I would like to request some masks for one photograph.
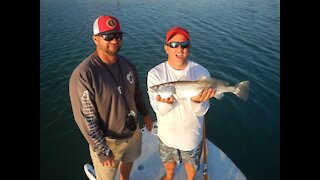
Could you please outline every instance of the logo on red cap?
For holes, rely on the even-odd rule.
[[[111,28],[115,28],[117,23],[116,22],[114,19],[110,19],[108,20],[107,21],[107,26],[109,26]]]

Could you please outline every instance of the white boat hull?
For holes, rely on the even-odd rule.
[[[143,141],[142,144],[142,153],[139,159],[134,162],[130,176],[130,180],[159,180],[165,173],[163,165],[159,156],[159,152],[158,147],[159,141],[157,136],[149,132],[145,128],[141,128]],[[222,151],[210,141],[207,138],[207,172],[209,180],[246,180],[246,177],[244,175],[225,153]],[[183,164],[181,164],[176,166],[175,173],[173,180],[186,180],[187,178]],[[84,168],[87,175],[90,180],[95,180],[94,174],[92,174],[93,168],[90,164],[86,164]],[[199,170],[196,175],[195,180],[203,180],[203,169],[204,167],[202,157],[201,159],[201,165]],[[119,179],[119,173],[117,173],[116,179]]]

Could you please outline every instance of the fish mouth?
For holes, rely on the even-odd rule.
[[[151,86],[153,87],[149,87],[151,93],[152,92],[156,92],[157,91],[157,87],[155,86]]]

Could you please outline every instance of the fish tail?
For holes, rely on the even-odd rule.
[[[247,101],[249,93],[249,81],[247,80],[248,81],[243,81],[235,85],[236,90],[237,90],[234,94],[240,98],[245,101]]]

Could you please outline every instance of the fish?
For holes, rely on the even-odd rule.
[[[173,95],[177,96],[181,98],[188,98],[193,97],[197,95],[204,90],[209,88],[213,88],[215,92],[214,98],[221,100],[224,96],[225,93],[232,93],[244,101],[247,101],[249,94],[249,87],[250,81],[248,80],[242,81],[234,85],[229,85],[230,83],[226,81],[211,77],[204,76],[195,81],[183,80],[174,81],[170,82],[163,83],[149,87],[148,93],[156,93],[162,97],[160,98],[168,98]]]

